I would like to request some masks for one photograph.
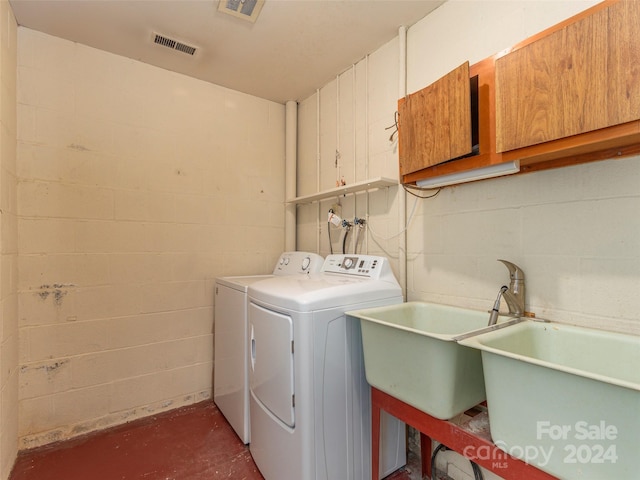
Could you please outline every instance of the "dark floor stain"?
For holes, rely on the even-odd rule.
[[[9,480],[228,480],[264,480],[252,459],[248,446],[244,445],[212,401],[208,400],[196,404],[136,420],[124,425],[83,435],[70,440],[59,442],[20,453]],[[410,471],[402,469],[386,478],[390,480],[410,480]]]

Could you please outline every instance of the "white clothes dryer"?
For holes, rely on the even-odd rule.
[[[216,279],[215,296],[214,351],[214,402],[243,442],[247,444],[250,440],[249,423],[248,351],[247,304],[247,291],[249,286],[259,281],[277,276],[298,275],[306,275],[317,272],[321,269],[324,259],[318,254],[306,252],[283,252],[279,258],[271,275],[236,276],[220,277]]]
[[[269,279],[249,286],[250,370],[250,451],[265,480],[369,480],[371,476],[371,431],[370,388],[366,381],[359,321],[344,315],[349,310],[399,303],[403,301],[401,289],[393,274],[386,258],[366,255],[331,255],[326,258],[321,273],[300,277],[281,277]],[[405,424],[385,413],[382,420],[381,475],[385,476],[406,464]]]

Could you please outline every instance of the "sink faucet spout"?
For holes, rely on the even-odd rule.
[[[500,303],[501,303],[501,299],[505,292],[509,290],[507,286],[502,286],[498,294],[492,310],[491,310],[489,319],[488,326],[491,326],[496,324],[499,313]]]

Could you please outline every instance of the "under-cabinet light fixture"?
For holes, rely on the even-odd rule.
[[[502,176],[520,172],[520,162],[517,160],[515,161],[491,165],[471,170],[465,171],[424,179],[416,182],[417,186],[423,188],[438,188],[451,185],[469,182]]]

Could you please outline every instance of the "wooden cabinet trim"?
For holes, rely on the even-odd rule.
[[[520,160],[521,168],[521,173],[570,165],[611,158],[618,158],[638,153],[640,149],[640,120],[635,121],[565,138],[550,142],[507,152],[502,154],[503,161]]]

